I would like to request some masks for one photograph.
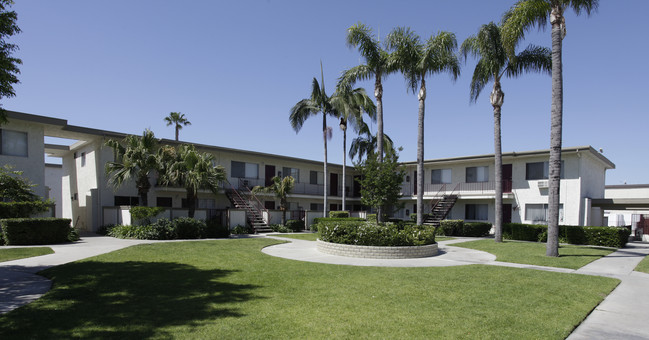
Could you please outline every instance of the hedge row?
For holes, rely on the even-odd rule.
[[[301,220],[288,220],[285,225],[276,224],[270,225],[271,230],[282,233],[297,232],[304,230],[305,223]]]
[[[120,238],[128,238],[158,240],[183,239],[216,238],[225,238],[229,237],[230,233],[229,229],[211,220],[205,221],[186,217],[183,217],[172,220],[162,218],[151,224],[145,225],[126,225],[106,226],[105,228],[108,236]]]
[[[323,222],[347,222],[351,221],[358,222],[366,221],[366,220],[362,218],[352,217],[341,218],[327,217],[319,217],[313,219],[313,222],[310,227],[310,230],[315,232],[319,230],[319,225]]]
[[[23,201],[19,202],[0,202],[0,219],[9,218],[25,218],[29,217],[34,214],[43,212],[48,211],[49,207],[47,202],[41,201]]]
[[[562,243],[602,246],[621,248],[625,246],[628,241],[628,238],[631,232],[628,228],[618,227],[571,226],[559,225],[559,241]],[[509,239],[538,242],[547,242],[547,225],[537,225],[514,223],[503,224],[503,238]]]
[[[492,226],[490,223],[482,222],[468,222],[466,223],[462,220],[442,220],[440,225],[443,235],[450,236],[455,236],[478,237],[488,236]]]
[[[434,229],[426,226],[417,226],[409,224],[393,224],[389,223],[380,225],[373,222],[365,221],[325,221],[318,224],[321,241],[343,244],[374,246],[414,246],[431,244],[435,243]]]
[[[62,218],[14,218],[10,219],[0,219],[1,239],[0,243],[10,245],[38,245],[62,243],[78,239],[78,233],[70,226],[71,220]]]

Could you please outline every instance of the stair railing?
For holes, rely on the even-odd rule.
[[[250,215],[246,214],[246,218],[250,226],[254,228],[254,223],[253,225],[254,220],[252,219],[255,212],[259,214],[263,219],[263,216],[258,209],[257,211],[252,210],[252,205],[250,204],[245,204],[245,209]],[[248,202],[248,198],[243,197],[239,191],[239,190],[234,188],[234,186],[228,181],[230,180],[225,179],[225,180],[228,184],[230,187],[231,196],[233,194],[237,197],[243,202]],[[243,184],[240,178],[239,179],[239,187]],[[243,186],[246,187],[247,189],[247,186]]]
[[[251,190],[241,178],[239,178],[239,188],[243,187],[247,190],[246,194],[249,202],[252,197],[256,203],[257,204],[254,204],[256,207],[257,212],[262,219],[263,219],[263,211],[264,213],[265,211],[268,216],[268,211],[257,197],[257,196],[253,194]]]

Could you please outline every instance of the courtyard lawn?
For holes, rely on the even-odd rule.
[[[560,245],[559,251],[560,257],[546,257],[546,243],[524,242],[505,240],[501,243],[497,243],[492,239],[487,239],[453,244],[453,246],[463,247],[487,252],[497,256],[497,261],[525,264],[573,269],[577,269],[589,263],[613,252],[614,249],[572,245]]]
[[[643,260],[638,264],[634,270],[640,272],[649,273],[649,256],[645,256]]]
[[[55,253],[52,249],[48,247],[28,247],[24,248],[12,248],[0,249],[0,262],[2,262],[20,259],[50,254]]]
[[[265,339],[270,338],[386,338],[559,339],[565,338],[620,281],[610,278],[481,265],[435,268],[397,268],[344,266],[303,262],[277,258],[261,253],[262,248],[281,241],[255,238],[193,242],[160,243],[136,246],[46,270],[42,273],[54,281],[53,289],[39,300],[0,317],[0,339],[47,338],[185,338]]]

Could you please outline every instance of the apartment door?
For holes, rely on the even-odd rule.
[[[502,222],[505,223],[511,223],[512,221],[512,204],[505,204],[501,205],[504,207],[502,208],[503,214],[503,218]]]
[[[511,193],[512,191],[512,164],[503,164],[502,167],[502,179],[503,193]]]
[[[338,174],[332,173],[330,175],[330,195],[333,196],[338,196]]]
[[[271,165],[266,165],[265,168],[265,186],[270,186],[272,183],[272,178],[275,177],[276,172],[275,171],[275,166]]]
[[[414,187],[413,191],[414,195],[417,195],[417,171],[414,171],[413,174],[413,180],[412,182]]]

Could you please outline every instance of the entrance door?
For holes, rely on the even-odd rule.
[[[332,173],[330,175],[330,195],[333,196],[338,196],[338,174]]]
[[[412,182],[414,187],[413,191],[414,195],[417,195],[417,186],[418,188],[417,181],[417,171],[414,171],[413,177],[413,181]]]
[[[502,179],[503,193],[511,193],[512,191],[512,164],[503,164],[502,167]]]
[[[512,204],[503,204],[502,207],[503,214],[503,218],[502,222],[505,223],[511,223],[512,221]]]
[[[271,165],[266,165],[265,168],[265,186],[270,186],[272,183],[272,179],[275,175],[275,166]]]

